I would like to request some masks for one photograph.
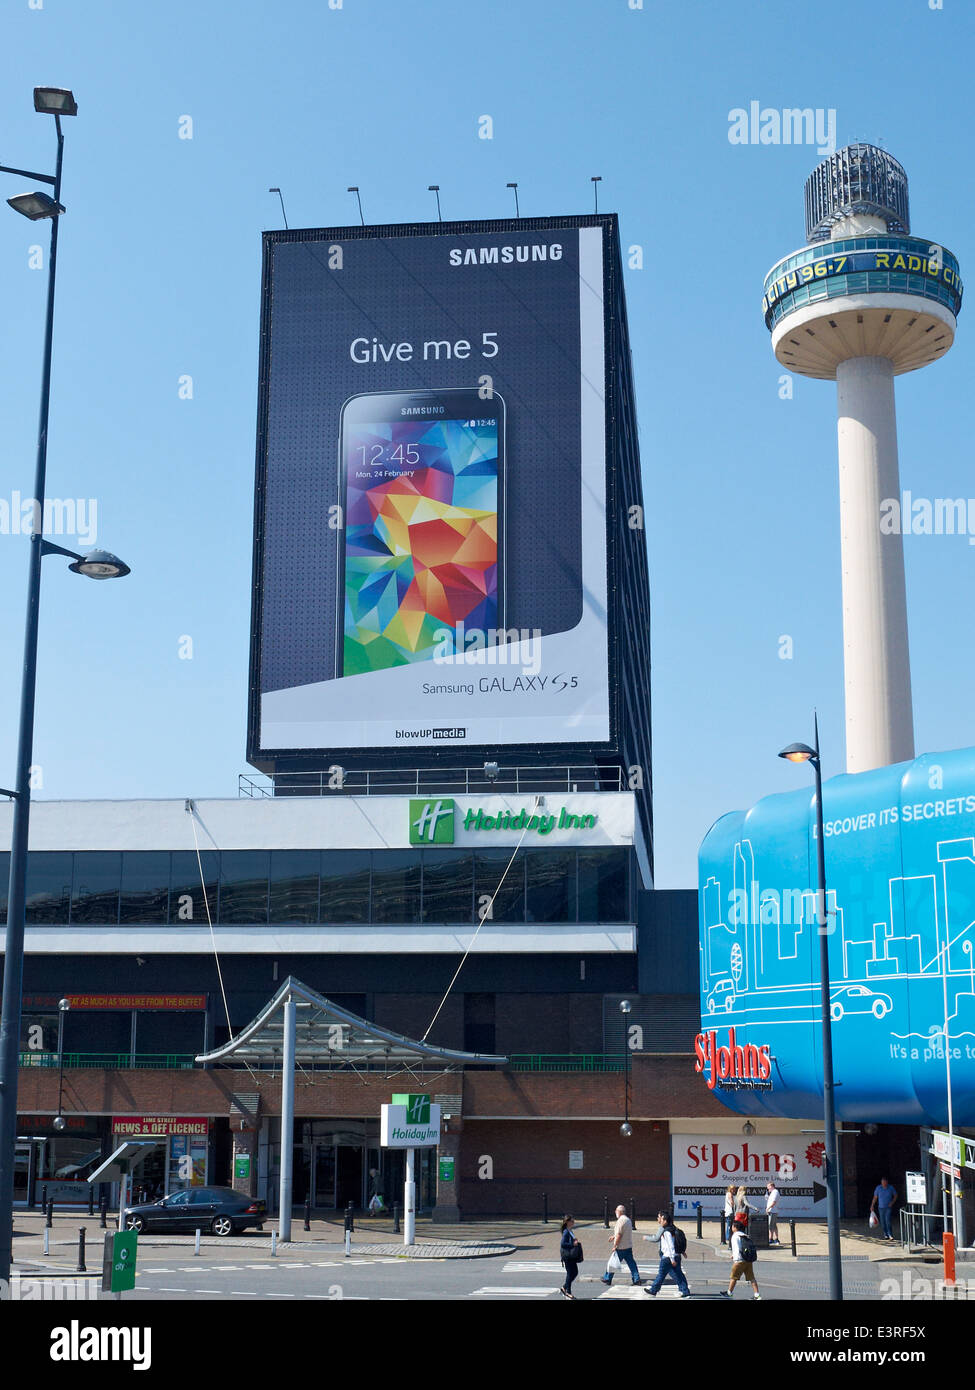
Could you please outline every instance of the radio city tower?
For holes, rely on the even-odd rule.
[[[837,382],[846,721],[847,771],[858,772],[914,758],[914,737],[902,535],[881,532],[881,503],[900,497],[893,377],[939,360],[952,345],[963,291],[956,258],[939,244],[910,235],[907,176],[902,166],[883,149],[855,143],[822,160],[805,184],[806,246],[775,264],[765,279],[763,309],[777,360],[791,372]]]

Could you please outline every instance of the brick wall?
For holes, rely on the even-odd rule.
[[[524,1121],[516,1123],[465,1120],[458,1159],[459,1201],[463,1218],[479,1214],[542,1215],[542,1193],[548,1193],[549,1218],[557,1223],[567,1211],[580,1217],[601,1218],[605,1198],[611,1213],[620,1201],[628,1207],[633,1198],[644,1229],[650,1229],[658,1205],[669,1200],[670,1156],[668,1126],[661,1122],[636,1122],[629,1140],[620,1136],[619,1121]],[[608,1252],[603,1232],[584,1240],[587,1259],[599,1259],[604,1249]],[[582,1170],[569,1169],[569,1150],[582,1152]],[[641,1258],[640,1241],[635,1257]]]

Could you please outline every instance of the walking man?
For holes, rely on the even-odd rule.
[[[633,1253],[633,1225],[623,1205],[618,1205],[615,1213],[617,1218],[610,1241],[613,1251],[619,1258],[621,1262],[626,1264],[630,1272],[632,1285],[638,1285],[642,1282]],[[611,1285],[614,1276],[608,1269],[602,1277],[602,1282]]]
[[[653,1283],[644,1289],[645,1294],[656,1296],[665,1281],[670,1277],[677,1284],[681,1298],[689,1298],[691,1295],[681,1267],[681,1251],[677,1249],[679,1236],[668,1211],[660,1211],[658,1215],[658,1224],[660,1228],[660,1262],[657,1276]]]
[[[772,1179],[769,1179],[767,1186],[766,1213],[768,1220],[769,1245],[778,1247],[780,1243],[778,1236],[777,1222],[778,1206],[780,1194]]]
[[[886,1240],[893,1240],[891,1225],[893,1208],[898,1198],[898,1194],[885,1175],[875,1190],[871,1204],[871,1209],[877,1209],[882,1231],[882,1238]]]

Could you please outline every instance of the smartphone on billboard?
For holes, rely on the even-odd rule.
[[[494,642],[504,626],[504,498],[505,494],[504,403],[497,394],[484,401],[474,387],[360,394],[346,400],[341,410],[339,446],[339,494],[344,524],[339,534],[336,676],[359,674],[452,655]]]

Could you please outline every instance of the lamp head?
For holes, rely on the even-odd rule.
[[[816,757],[815,750],[802,743],[794,743],[781,751],[778,756],[791,762],[798,763],[814,761]]]
[[[77,104],[72,92],[68,89],[64,89],[49,87],[36,87],[33,93],[35,111],[47,114],[70,116],[77,116]]]
[[[93,550],[68,567],[71,571],[101,580],[127,576],[130,572],[129,567],[112,553],[101,550]]]
[[[56,217],[65,212],[65,207],[42,191],[36,190],[31,192],[15,196],[7,200],[8,204],[16,211],[33,221]]]

